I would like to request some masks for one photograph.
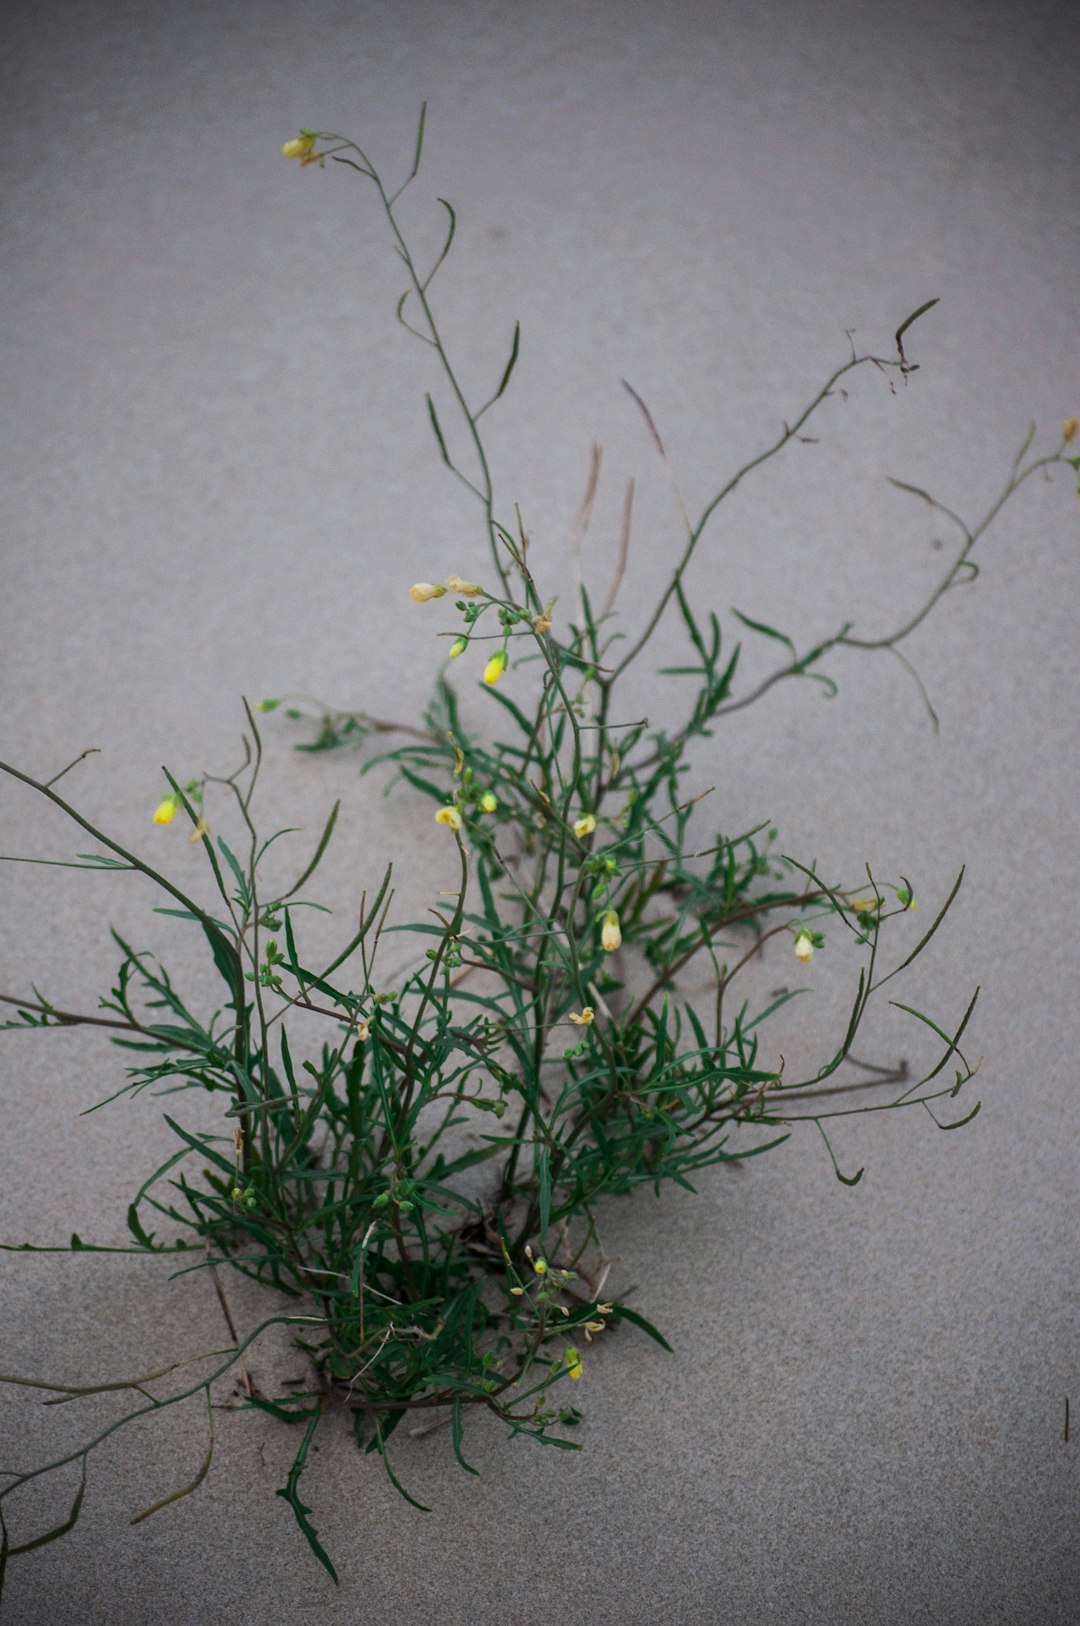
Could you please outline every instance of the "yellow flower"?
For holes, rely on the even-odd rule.
[[[421,582],[413,585],[409,591],[410,598],[417,603],[423,603],[444,596],[447,590],[443,585]]]
[[[850,907],[857,913],[865,913],[873,911],[877,908],[877,899],[861,897],[853,900]]]
[[[533,1263],[534,1272],[538,1275],[542,1275],[546,1274],[548,1270],[548,1266],[546,1262],[543,1258],[538,1258]]]
[[[359,1041],[364,1043],[370,1036],[370,1031],[371,1021],[370,1017],[366,1017],[360,1016],[356,1022],[356,1034]]]
[[[300,136],[286,142],[281,148],[282,156],[288,159],[303,159],[312,154],[316,139],[314,133],[303,129]]]
[[[814,946],[809,932],[804,930],[799,933],[795,939],[794,950],[796,956],[802,963],[807,963],[813,958]]]
[[[618,913],[613,909],[609,909],[604,915],[602,924],[601,939],[602,946],[605,952],[612,953],[620,948],[622,941],[622,937]]]
[[[487,814],[493,813],[497,810],[498,804],[495,794],[489,790],[482,795],[479,805],[482,811]]]
[[[483,678],[484,683],[491,686],[498,682],[508,663],[508,657],[505,650],[500,650],[490,658],[485,667]]]
[[[580,1026],[588,1026],[592,1024],[595,1017],[595,1013],[593,1007],[585,1006],[581,1013],[570,1012],[568,1018],[572,1024]]]
[[[580,1379],[583,1372],[583,1367],[580,1354],[576,1347],[572,1345],[566,1345],[564,1352],[564,1360],[569,1376],[573,1379]]]
[[[446,586],[449,591],[468,597],[480,596],[484,590],[480,585],[463,579],[455,575],[447,578]]]
[[[1080,428],[1080,419],[1074,417],[1070,417],[1063,423],[1063,438],[1066,444],[1071,443]]]
[[[177,811],[178,803],[175,796],[168,796],[160,801],[153,814],[153,822],[158,825],[163,826],[170,824],[173,820]]]
[[[437,823],[448,826],[455,832],[459,831],[462,825],[462,814],[456,806],[448,805],[439,809],[434,816]]]
[[[579,817],[574,823],[573,827],[575,835],[581,840],[595,832],[597,825],[596,817],[590,812]]]
[[[589,1320],[584,1325],[586,1342],[591,1342],[592,1336],[606,1329],[606,1323],[601,1320]]]

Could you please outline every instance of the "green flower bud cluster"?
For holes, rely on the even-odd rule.
[[[393,1182],[390,1187],[376,1196],[372,1202],[372,1208],[377,1211],[383,1210],[392,1204],[398,1212],[404,1214],[411,1213],[415,1207],[412,1197],[415,1190],[415,1183],[408,1178]]]

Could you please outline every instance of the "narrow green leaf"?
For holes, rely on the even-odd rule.
[[[224,1158],[201,1138],[189,1133],[165,1113],[165,1121],[178,1137],[201,1156],[206,1158],[222,1170],[231,1178],[234,1173],[234,1166]]]
[[[478,1471],[466,1461],[462,1453],[462,1410],[460,1400],[455,1400],[451,1409],[451,1422],[453,1451],[459,1464],[466,1472],[479,1477]]]
[[[11,1557],[31,1552],[41,1548],[69,1532],[75,1525],[79,1517],[86,1487],[86,1458],[85,1453],[80,1459],[81,1474],[80,1483],[67,1519],[43,1534],[17,1546],[8,1546],[6,1540],[6,1531],[4,1541],[5,1557]]]
[[[334,804],[311,861],[294,885],[277,899],[279,903],[293,896],[307,881],[315,871],[324,855],[334,830],[341,804],[339,799]]]
[[[545,1145],[539,1151],[536,1162],[536,1174],[538,1185],[539,1218],[541,1240],[546,1236],[550,1221],[551,1197],[552,1191],[551,1178],[550,1155],[549,1148]]]
[[[456,214],[449,202],[440,196],[437,201],[447,210],[449,217],[449,225],[448,234],[441,251],[433,266],[421,284],[422,292],[427,290],[450,250],[456,230]]]
[[[976,1102],[972,1110],[961,1119],[948,1123],[943,1123],[931,1112],[932,1116],[937,1127],[943,1131],[948,1131],[961,1128],[969,1124],[980,1111],[982,1104],[981,1100]]]
[[[298,1489],[299,1480],[306,1464],[308,1452],[323,1413],[321,1406],[311,1415],[300,1447],[290,1469],[285,1486],[279,1489],[276,1494],[286,1500],[292,1508],[298,1525],[315,1556],[337,1584],[338,1576],[334,1566],[318,1539],[317,1533],[309,1517],[311,1509],[300,1500]]]
[[[477,420],[493,405],[501,398],[509,383],[518,359],[520,336],[520,322],[516,321],[509,359],[499,384],[495,392],[484,404],[475,415]]]
[[[376,1432],[374,1445],[382,1459],[384,1467],[392,1484],[405,1501],[421,1512],[430,1513],[431,1508],[421,1503],[407,1492],[393,1471],[385,1445],[387,1435],[383,1432],[381,1420],[376,1422]],[[396,1421],[404,1414],[404,1408],[400,1408]]]
[[[624,1320],[637,1327],[669,1353],[674,1353],[671,1346],[655,1327],[644,1316],[622,1304],[615,1304],[612,1311],[612,1318],[616,1320]]]
[[[790,638],[776,629],[764,623],[756,621],[733,608],[732,612],[739,621],[750,629],[769,638],[783,643],[790,652],[793,659],[797,661],[797,654],[796,647]]]
[[[238,860],[222,837],[218,837],[216,845],[226,860],[236,880],[239,890],[241,901],[246,905],[250,897],[249,881]]]
[[[431,425],[437,441],[443,460],[447,467],[453,469],[454,465],[451,461],[432,397],[429,393],[426,398]]]
[[[877,981],[873,986],[875,991],[913,962],[931,939],[944,919],[959,891],[963,881],[966,865],[960,871],[954,884],[944,904],[929,929],[908,956],[892,971]]]
[[[914,323],[931,309],[939,302],[939,298],[935,297],[927,301],[909,315],[896,331],[895,340],[898,352],[902,362],[906,362],[902,341],[902,337]]]

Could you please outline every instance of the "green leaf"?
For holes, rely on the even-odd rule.
[[[206,1158],[222,1170],[231,1178],[234,1174],[234,1166],[211,1147],[206,1140],[189,1133],[165,1113],[165,1121],[178,1137],[201,1156]]]
[[[674,1353],[671,1347],[657,1329],[644,1316],[622,1304],[615,1304],[612,1311],[612,1318],[618,1320],[624,1320],[637,1327],[669,1353]]]
[[[129,1230],[136,1240],[145,1248],[156,1251],[154,1239],[154,1233],[147,1233],[143,1227],[138,1214],[135,1202],[128,1205],[127,1216],[127,1224]],[[72,1240],[73,1249],[78,1239],[73,1235]],[[179,1155],[187,1156],[186,1149]]]
[[[298,1525],[315,1556],[337,1584],[339,1579],[335,1568],[318,1539],[317,1533],[309,1517],[311,1509],[301,1501],[298,1492],[298,1484],[305,1467],[309,1448],[323,1414],[321,1406],[311,1415],[301,1444],[288,1475],[286,1485],[275,1493],[286,1500],[292,1508]]]
[[[234,1010],[240,1015],[244,1010],[245,1004],[243,978],[238,955],[221,931],[206,918],[200,918],[203,930],[210,945],[213,958],[218,971],[230,990]]]
[[[902,362],[907,362],[902,343],[902,337],[917,320],[935,306],[939,301],[939,297],[928,300],[907,317],[897,330],[895,336],[896,346]]]
[[[237,882],[241,902],[246,907],[250,897],[249,882],[238,860],[222,837],[218,837],[216,843],[219,850],[225,858]]]
[[[407,1492],[393,1471],[385,1446],[389,1430],[384,1434],[381,1419],[376,1422],[376,1431],[373,1446],[379,1453],[389,1478],[397,1491],[407,1502],[418,1510],[427,1513],[431,1512],[430,1508],[421,1503]],[[404,1408],[400,1408],[392,1421],[393,1427],[404,1414]]]
[[[540,1238],[546,1237],[550,1221],[551,1195],[552,1188],[551,1183],[550,1152],[546,1145],[540,1149],[536,1161],[536,1174],[538,1185]]]
[[[334,830],[341,804],[339,798],[334,804],[316,848],[315,852],[310,862],[293,886],[276,900],[279,903],[293,896],[307,881],[315,871],[324,855]]]
[[[795,645],[790,638],[769,625],[753,620],[737,610],[733,608],[732,612],[738,620],[751,630],[784,644],[791,653],[793,660],[797,660],[797,653]]]
[[[928,930],[908,956],[901,963],[885,976],[879,979],[873,986],[874,992],[914,961],[933,937],[952,905],[963,882],[966,865],[960,871],[954,884],[944,904]]]
[[[455,1456],[460,1465],[466,1472],[479,1477],[478,1471],[465,1460],[462,1451],[462,1430],[461,1402],[457,1400],[452,1404],[451,1413],[452,1445]]]
[[[518,359],[520,342],[520,322],[516,320],[510,356],[498,387],[492,399],[491,405],[498,400],[505,391],[509,383]]]
[[[972,1110],[961,1119],[948,1123],[943,1123],[931,1112],[933,1118],[938,1128],[944,1131],[949,1131],[963,1127],[972,1121],[981,1109],[982,1104],[981,1100],[976,1102]]]
[[[531,737],[533,730],[533,725],[516,704],[512,701],[508,695],[496,688],[484,685],[483,689],[492,699],[510,713],[527,737]]]
[[[838,1166],[835,1170],[838,1180],[846,1186],[853,1187],[859,1183],[865,1172],[865,1167],[860,1168],[853,1176],[845,1176]]]
[[[454,465],[451,461],[432,397],[429,393],[426,398],[431,425],[437,441],[443,460],[447,467],[453,469]]]
[[[17,1546],[8,1546],[5,1531],[3,1545],[3,1555],[4,1559],[38,1550],[67,1533],[73,1528],[78,1520],[86,1488],[86,1454],[80,1458],[81,1475],[80,1482],[67,1519],[43,1534]],[[4,1570],[0,1565],[0,1580]]]
[[[450,798],[450,792],[417,774],[401,763],[400,770],[403,777],[415,788],[442,804],[447,802]]]
[[[440,197],[436,200],[447,210],[449,217],[448,233],[442,249],[428,274],[420,284],[421,293],[426,292],[450,250],[456,232],[456,215],[454,209],[445,198]],[[404,304],[404,295],[401,303]],[[433,339],[428,342],[435,343]]]

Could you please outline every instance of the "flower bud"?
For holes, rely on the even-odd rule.
[[[484,683],[492,687],[497,682],[505,670],[508,663],[507,651],[504,649],[499,651],[490,658],[485,667],[483,678]]]
[[[444,596],[447,590],[443,585],[421,582],[413,585],[409,591],[410,598],[417,603],[423,603]]]
[[[483,588],[478,584],[467,581],[455,575],[447,578],[446,589],[466,597],[475,597],[483,594]]]
[[[281,148],[282,156],[288,159],[304,159],[312,153],[315,143],[315,134],[310,131],[302,131],[299,137],[286,142]]]
[[[1074,417],[1070,417],[1063,423],[1062,430],[1064,442],[1067,444],[1072,442],[1080,428],[1080,419]]]
[[[794,945],[794,951],[797,958],[804,963],[809,963],[813,956],[814,945],[809,931],[803,930],[796,937]]]
[[[620,948],[622,941],[622,937],[618,913],[613,909],[608,909],[603,918],[601,934],[601,944],[605,952],[612,953]]]
[[[175,796],[168,796],[160,801],[153,814],[153,822],[158,825],[163,826],[170,824],[175,816],[178,804]]]
[[[482,795],[479,803],[482,813],[491,814],[497,810],[498,804],[495,794],[489,790]]]
[[[469,641],[467,637],[460,636],[452,642],[449,652],[449,658],[455,659],[461,656],[467,650]]]

